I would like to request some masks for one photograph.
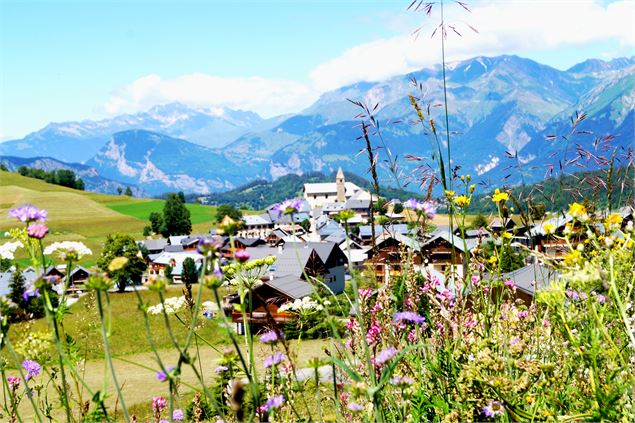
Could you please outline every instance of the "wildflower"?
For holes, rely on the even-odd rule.
[[[363,299],[366,299],[370,297],[372,293],[372,289],[370,288],[362,288],[358,289],[358,291],[359,296]]]
[[[278,204],[273,205],[272,210],[281,214],[290,214],[297,213],[302,207],[302,199],[290,199]]]
[[[413,198],[409,198],[411,199],[405,201],[403,205],[407,208],[411,209],[415,211],[420,212],[428,218],[431,219],[436,215],[436,208],[435,204],[429,201],[419,201]]]
[[[213,237],[200,239],[198,244],[197,249],[200,254],[207,255],[212,255],[223,246],[223,241],[221,237],[215,236]]]
[[[473,275],[471,278],[472,285],[476,287],[478,287],[480,284],[480,277],[477,275]]]
[[[19,387],[21,380],[19,377],[15,377],[11,376],[9,377],[7,377],[7,381],[11,390],[14,391]]]
[[[504,285],[513,290],[517,289],[516,288],[516,286],[513,280],[512,279],[508,279],[504,281]]]
[[[63,260],[71,259],[75,261],[80,259],[86,255],[92,255],[92,251],[81,242],[67,241],[61,242],[55,242],[44,249],[44,255],[50,255],[54,253],[58,253],[59,257]]]
[[[277,353],[273,355],[266,358],[265,358],[264,362],[264,366],[265,368],[269,368],[276,365],[280,363],[284,360],[286,356],[282,353]]]
[[[278,408],[282,406],[285,400],[284,396],[282,395],[278,395],[276,396],[268,399],[264,405],[260,407],[259,406],[259,411],[262,412],[266,412],[276,408]]]
[[[28,360],[23,360],[22,366],[27,373],[26,377],[25,375],[25,380],[28,380],[35,376],[39,375],[41,371],[41,367],[40,364],[35,361],[26,359]]]
[[[355,413],[364,410],[364,407],[361,405],[355,402],[352,402],[347,405],[347,409]]]
[[[596,294],[596,300],[597,300],[599,304],[603,305],[606,301],[606,296],[600,294]]]
[[[366,337],[366,341],[369,345],[373,345],[379,342],[379,341],[381,337],[381,326],[379,325],[375,322],[373,322],[369,328]]]
[[[454,201],[457,206],[461,208],[466,207],[470,205],[470,198],[465,195],[461,195],[454,198]]]
[[[545,234],[549,235],[555,233],[556,227],[556,225],[550,222],[545,222],[542,227],[545,233]]]
[[[487,406],[482,408],[482,410],[486,417],[494,417],[503,413],[504,409],[503,405],[498,401],[491,400]]]
[[[574,218],[580,219],[581,218],[587,215],[587,211],[584,205],[582,205],[578,203],[573,203],[569,205],[569,209],[568,213]]]
[[[168,375],[173,369],[174,371],[174,367],[168,367],[166,370],[166,372],[162,371],[158,371],[156,374],[156,379],[160,381],[160,382],[164,382],[168,379]]]
[[[245,250],[239,250],[235,252],[234,257],[238,262],[245,262],[249,260],[250,256]]]
[[[422,316],[416,313],[408,311],[398,312],[394,314],[393,319],[394,322],[406,321],[417,324],[421,324],[425,322],[425,318]]]
[[[273,344],[277,343],[280,338],[278,332],[274,331],[269,331],[260,336],[260,342],[266,344]]]
[[[166,398],[161,396],[157,396],[159,397],[153,397],[152,402],[152,408],[154,413],[160,413],[168,406]]]
[[[45,237],[49,230],[49,228],[43,223],[34,222],[34,223],[29,224],[28,228],[27,229],[27,235],[32,238],[38,239],[42,239]]]
[[[166,298],[163,302],[158,304],[154,306],[148,307],[147,311],[149,314],[156,315],[163,313],[165,311],[166,314],[172,314],[177,312],[185,306],[186,302],[185,297],[181,296],[182,297],[172,297]]]
[[[172,416],[172,420],[176,421],[180,421],[184,420],[185,416],[183,410],[179,409],[175,409],[173,412]]]
[[[203,285],[210,289],[214,289],[218,288],[222,285],[223,277],[223,273],[219,267],[215,267],[215,268],[211,275],[206,275],[203,279]]]
[[[446,196],[446,197],[450,198],[454,196],[455,195],[455,191],[451,190],[445,190],[445,192],[444,192]]]
[[[408,377],[394,376],[396,377],[391,378],[391,384],[395,386],[401,387],[405,387],[410,386],[415,382],[412,378]]]
[[[164,277],[160,277],[152,274],[144,284],[148,289],[155,292],[160,293],[164,292],[167,286],[168,280]]]
[[[229,368],[225,366],[219,366],[213,371],[216,373],[222,373],[228,370],[229,370]]]
[[[377,355],[375,358],[375,365],[377,366],[381,366],[384,364],[396,355],[397,351],[394,347],[390,347],[390,348],[383,350],[379,353]]]
[[[622,222],[622,217],[618,214],[613,213],[608,216],[607,217],[605,221],[605,226],[608,228],[619,228]]]
[[[565,254],[564,260],[565,264],[570,266],[575,264],[579,262],[580,261],[582,257],[580,251],[576,250],[575,250],[570,253],[566,255]]]
[[[16,241],[14,242],[8,242],[0,246],[0,258],[5,259],[13,260],[14,258],[14,254],[17,248],[25,247],[24,246],[21,241]]]
[[[496,203],[507,201],[509,198],[509,194],[505,192],[502,192],[498,189],[496,189],[495,192],[492,197],[492,201]]]
[[[18,208],[9,210],[9,215],[17,219],[22,222],[45,221],[47,218],[48,214],[47,210],[39,209],[37,207],[30,205],[24,205]]]

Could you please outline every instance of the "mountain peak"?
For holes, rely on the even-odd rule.
[[[573,73],[588,73],[619,70],[635,64],[635,56],[623,57],[613,59],[609,61],[598,59],[588,59],[569,68],[566,72]]]

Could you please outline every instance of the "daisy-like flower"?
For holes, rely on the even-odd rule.
[[[465,195],[461,195],[454,198],[454,201],[457,206],[461,208],[462,208],[466,207],[470,205],[470,198]]]
[[[554,224],[550,222],[545,222],[542,227],[545,234],[547,234],[547,235],[555,233],[556,228],[555,224]]]
[[[487,406],[482,409],[483,412],[486,417],[494,417],[503,413],[504,409],[503,405],[498,401],[492,400],[491,400]]]
[[[279,204],[274,205],[271,210],[272,210],[281,214],[290,214],[297,213],[302,207],[302,199],[290,199],[283,202]]]
[[[509,198],[509,194],[505,192],[502,192],[497,188],[492,196],[492,201],[496,203],[507,201]]]
[[[17,208],[9,210],[9,215],[17,219],[22,222],[45,221],[48,216],[47,210],[40,209],[32,205],[28,204]]]
[[[66,260],[67,258],[71,258],[74,260],[78,260],[87,255],[92,255],[92,251],[81,242],[67,241],[61,242],[55,242],[44,249],[44,255],[51,255],[57,253],[62,260]]]
[[[5,259],[13,260],[14,258],[14,254],[17,248],[22,248],[24,245],[19,241],[15,241],[13,242],[8,242],[2,245],[0,245],[0,258]]]

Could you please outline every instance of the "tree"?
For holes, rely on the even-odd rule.
[[[44,307],[41,300],[38,296],[24,296],[25,290],[25,279],[21,270],[18,266],[13,273],[9,282],[9,298],[17,307],[10,309],[10,319],[14,322],[25,320],[35,319],[43,317],[45,313]],[[58,297],[56,293],[49,288],[49,297],[53,306],[57,306],[58,302]]]
[[[486,228],[488,226],[488,222],[487,218],[483,215],[481,214],[477,214],[472,221],[470,225],[471,228],[474,229]]]
[[[78,179],[77,179],[75,188],[78,190],[85,190],[85,185],[84,181],[80,178]]]
[[[133,194],[131,188],[128,186],[125,191],[124,195],[131,197],[133,196]]]
[[[398,214],[402,213],[404,209],[404,207],[402,203],[395,203],[393,207],[393,213]]]
[[[533,203],[529,206],[529,210],[531,217],[533,221],[538,221],[542,220],[546,213],[546,206],[544,203],[540,202],[538,203]]]
[[[120,187],[117,187],[117,191],[118,195],[121,195],[123,191],[124,190]]]
[[[225,216],[228,216],[234,220],[238,221],[242,220],[243,215],[241,210],[238,209],[231,205],[227,204],[222,204],[217,207],[216,216],[216,220],[219,224]]]
[[[175,235],[188,235],[191,233],[192,227],[189,210],[185,206],[182,193],[176,194],[170,192],[164,206],[163,213],[163,226],[162,233],[164,237]]]
[[[187,257],[183,262],[182,267],[182,272],[181,276],[182,280],[185,285],[184,293],[186,300],[187,304],[191,307],[193,305],[192,294],[192,284],[197,282],[198,278],[198,272],[195,261],[191,257]]]
[[[153,233],[152,232],[151,226],[144,226],[143,231],[143,236],[149,236]]]
[[[162,214],[158,212],[153,212],[149,214],[150,227],[151,231],[157,234],[163,232],[163,227],[164,223]]]
[[[145,262],[141,256],[139,248],[134,239],[131,235],[123,234],[112,234],[107,237],[102,254],[97,263],[100,269],[107,273],[110,278],[116,281],[119,291],[122,293],[129,282],[136,283],[140,283],[142,274],[146,271],[147,267]],[[128,261],[122,268],[114,270],[109,269],[110,262],[117,257],[125,257]]]

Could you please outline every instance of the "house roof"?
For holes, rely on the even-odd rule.
[[[180,252],[184,251],[184,249],[183,245],[179,244],[175,245],[166,245],[164,249],[164,252]]]
[[[147,250],[152,251],[163,250],[168,243],[169,242],[165,239],[160,238],[162,239],[151,239],[136,241],[139,246],[143,245]]]
[[[445,240],[456,248],[462,251],[470,251],[474,249],[478,244],[478,239],[463,239],[456,235],[452,236],[448,231],[444,231],[438,233],[430,239],[423,244],[424,247],[440,239]]]
[[[529,233],[531,236],[546,235],[546,233],[544,229],[544,225],[548,223],[554,225],[558,229],[564,226],[573,220],[572,216],[568,215],[563,216],[559,215],[553,218],[547,220],[543,222],[538,222],[530,229]]]
[[[330,194],[336,195],[337,191],[337,185],[334,181],[330,183],[308,183],[304,184],[304,191],[307,195]],[[355,184],[351,182],[345,182],[345,195],[348,197],[352,196],[356,192],[362,189]]]
[[[69,276],[70,277],[81,271],[85,271],[89,276],[91,273],[89,270],[83,267],[78,265],[79,266],[74,267],[72,271]]]
[[[245,226],[254,226],[269,225],[273,223],[271,216],[267,213],[256,215],[247,215],[243,216],[243,219]]]
[[[195,261],[204,259],[204,256],[194,251],[169,252],[165,251],[157,256],[153,261],[153,263],[167,265],[173,260],[178,264],[183,262],[187,257],[194,259]]]
[[[169,237],[169,241],[170,245],[180,245],[182,240],[188,237],[189,236],[184,235],[181,235],[177,236],[171,236]]]
[[[407,224],[393,224],[391,225],[386,225],[385,227],[380,225],[375,225],[375,229],[376,237],[380,235],[384,232],[391,234],[408,234],[409,230]],[[359,227],[359,233],[360,237],[372,237],[371,226],[369,225],[364,225]]]
[[[343,230],[339,230],[341,231],[334,232],[326,237],[324,240],[326,242],[331,242],[339,244],[343,242],[346,238],[346,232]]]
[[[253,238],[239,237],[235,239],[235,241],[239,242],[247,247],[256,246],[254,245],[262,244],[264,241],[260,238]]]
[[[512,279],[518,289],[533,296],[537,288],[538,289],[545,288],[555,281],[559,279],[560,275],[556,271],[538,263],[532,263],[515,271],[507,273],[503,275],[505,279]]]
[[[490,222],[489,226],[492,228],[500,228],[504,227],[504,221],[500,217],[496,217]],[[511,219],[507,219],[506,222],[507,226],[505,227],[511,227],[515,226],[515,222]]]
[[[284,275],[286,276],[277,277],[264,283],[264,285],[267,285],[284,294],[294,299],[299,299],[312,294],[314,290],[311,284],[294,275]]]

